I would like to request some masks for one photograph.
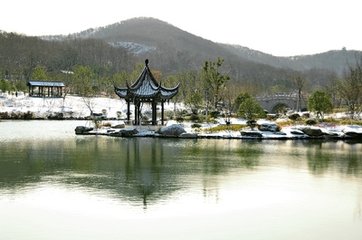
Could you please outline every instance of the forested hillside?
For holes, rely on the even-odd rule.
[[[299,71],[309,71],[313,69],[318,69],[326,71],[334,72],[339,75],[343,75],[348,67],[354,65],[356,61],[362,59],[362,52],[354,50],[348,50],[344,48],[340,50],[332,50],[327,52],[310,55],[305,55],[285,57],[277,57],[269,54],[254,50],[244,47],[236,45],[220,44],[230,51],[238,55],[243,58],[256,62],[265,64],[280,68],[288,68]]]
[[[243,47],[216,43],[191,34],[167,23],[153,18],[136,18],[103,27],[96,28],[65,36],[45,36],[41,38],[25,36],[12,33],[0,32],[0,72],[3,79],[28,80],[36,67],[43,67],[47,73],[48,78],[61,79],[65,77],[59,74],[63,71],[73,71],[76,66],[85,66],[91,71],[94,82],[113,81],[115,74],[121,74],[123,80],[132,81],[137,77],[134,70],[138,63],[143,63],[146,58],[150,60],[150,67],[160,79],[175,79],[175,75],[186,75],[191,72],[199,72],[205,61],[213,61],[220,57],[224,60],[221,71],[230,76],[230,82],[237,86],[253,93],[258,94],[292,91],[296,89],[295,80],[298,75],[306,79],[305,90],[327,86],[340,77],[346,68],[360,58],[361,52],[342,50],[307,56],[289,57],[277,57]]]
[[[101,40],[89,39],[69,39],[62,41],[48,41],[35,37],[30,37],[12,33],[0,32],[0,72],[3,77],[13,79],[30,79],[31,74],[35,67],[40,66],[45,67],[50,76],[56,76],[61,70],[70,71],[77,65],[86,65],[91,67],[97,75],[104,75],[121,71],[122,70],[130,70],[133,66],[135,62],[134,57],[122,48],[115,48]]]
[[[264,92],[269,90],[272,85],[284,86],[287,90],[292,87],[291,80],[296,73],[296,71],[289,69],[277,68],[270,65],[254,62],[241,57],[225,49],[224,46],[191,34],[167,23],[153,18],[137,18],[95,29],[91,29],[78,33],[65,36],[48,36],[44,38],[51,40],[78,39],[101,39],[115,47],[123,47],[127,49],[141,60],[146,58],[150,59],[152,67],[160,70],[164,76],[187,71],[198,71],[204,62],[210,60],[214,60],[219,57],[226,59],[222,70],[231,76],[231,81],[243,86],[247,85],[250,90],[251,85],[257,91]]]

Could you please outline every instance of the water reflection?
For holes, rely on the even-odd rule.
[[[335,172],[339,172],[342,176],[347,175],[352,175],[356,177],[360,177],[362,173],[362,151],[361,144],[347,144],[340,141],[338,142],[311,141],[310,141],[308,144],[304,144],[307,150],[307,157],[309,170],[314,174],[324,174],[329,171]]]
[[[132,199],[139,197],[146,206],[149,197],[154,200],[182,188],[182,182],[190,180],[196,174],[213,176],[224,175],[237,169],[244,168],[250,170],[257,168],[261,164],[268,164],[269,159],[265,157],[265,145],[258,142],[243,142],[232,140],[189,140],[145,139],[132,138],[128,139],[96,137],[86,137],[60,141],[31,141],[3,143],[1,147],[0,170],[0,188],[20,188],[30,183],[40,182],[44,176],[62,175],[61,181],[68,184],[79,184],[89,187],[100,189],[108,189],[121,196]],[[276,143],[278,148],[275,154],[289,151],[288,162],[304,154],[302,148],[306,151],[308,170],[314,174],[323,174],[329,171],[337,171],[344,174],[357,176],[361,175],[362,156],[358,154],[361,150],[360,145],[350,145],[328,142],[317,141],[299,144],[292,141],[292,147],[287,144]],[[282,161],[282,157],[277,159]]]
[[[59,134],[55,137],[42,139],[32,136],[24,139],[0,137],[0,211],[1,239],[116,239],[121,236],[125,239],[282,239],[330,239],[361,239],[362,174],[361,143],[313,141],[271,141],[211,140],[153,139],[131,139],[66,135]]]
[[[254,144],[241,144],[237,142],[182,140],[152,139],[145,139],[133,138],[129,139],[97,137],[82,137],[68,140],[7,142],[0,147],[2,154],[0,161],[0,188],[11,189],[15,191],[22,191],[30,185],[44,181],[60,182],[66,184],[98,189],[103,190],[112,195],[129,201],[133,203],[141,202],[145,206],[151,201],[155,201],[183,188],[192,182],[195,175],[200,174],[204,175],[204,184],[207,189],[215,187],[209,185],[216,185],[215,178],[211,184],[207,176],[225,175],[229,171],[242,167],[249,168],[257,166],[258,157],[263,151]]]

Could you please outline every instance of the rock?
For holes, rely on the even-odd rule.
[[[301,136],[305,135],[306,134],[302,131],[298,129],[291,129],[290,132],[291,134]]]
[[[263,134],[261,132],[252,130],[248,131],[249,130],[243,130],[241,131],[240,132],[241,136],[253,138],[262,138],[263,136]]]
[[[319,128],[306,127],[306,128],[301,129],[302,132],[311,137],[319,137],[324,135],[324,132]]]
[[[120,131],[123,137],[130,137],[134,136],[134,135],[139,133],[140,132],[136,129],[124,129]]]
[[[276,124],[274,123],[265,123],[258,125],[258,129],[261,131],[279,132],[281,128]]]
[[[75,128],[75,133],[78,134],[82,134],[92,131],[93,129],[92,127],[78,126]]]
[[[344,134],[346,137],[358,139],[362,139],[362,133],[359,133],[351,131],[349,132],[345,132]]]
[[[137,129],[123,129],[117,132],[113,132],[109,134],[112,136],[119,137],[132,137],[137,134],[139,133]]]
[[[183,133],[178,137],[183,138],[197,138],[198,136],[198,134],[196,133]]]
[[[302,117],[297,113],[293,113],[289,115],[288,114],[288,118],[294,121],[299,119]]]
[[[175,124],[161,128],[156,132],[163,136],[170,136],[177,137],[186,132],[182,125],[176,124]]]
[[[121,123],[120,123],[114,126],[112,126],[112,128],[119,129],[125,128],[125,123],[123,122]]]
[[[357,125],[348,125],[350,126],[346,126],[343,130],[344,135],[349,138],[362,139],[362,127]]]

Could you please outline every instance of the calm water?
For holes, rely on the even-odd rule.
[[[107,239],[229,239],[326,240],[362,240],[362,143],[308,141],[269,141],[156,139],[146,138],[129,139],[74,135],[74,127],[85,123],[69,121],[1,121],[0,126],[0,239],[12,240],[35,239],[75,239],[80,240]]]

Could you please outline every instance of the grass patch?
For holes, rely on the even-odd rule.
[[[247,126],[248,125],[240,124],[231,124],[229,125],[220,125],[213,127],[205,129],[205,131],[209,132],[213,132],[228,131],[239,131],[243,128]]]
[[[362,120],[358,120],[346,118],[344,119],[325,118],[322,122],[322,120],[320,121],[317,120],[317,124],[326,123],[338,125],[358,125],[362,126]],[[281,127],[283,127],[297,125],[307,125],[306,122],[306,120],[299,120],[295,121],[291,120],[285,120],[287,121],[283,121],[276,123]]]
[[[327,118],[322,121],[322,122],[326,123],[330,123],[338,125],[362,125],[362,120],[350,119],[348,118],[344,119],[339,119]]]

